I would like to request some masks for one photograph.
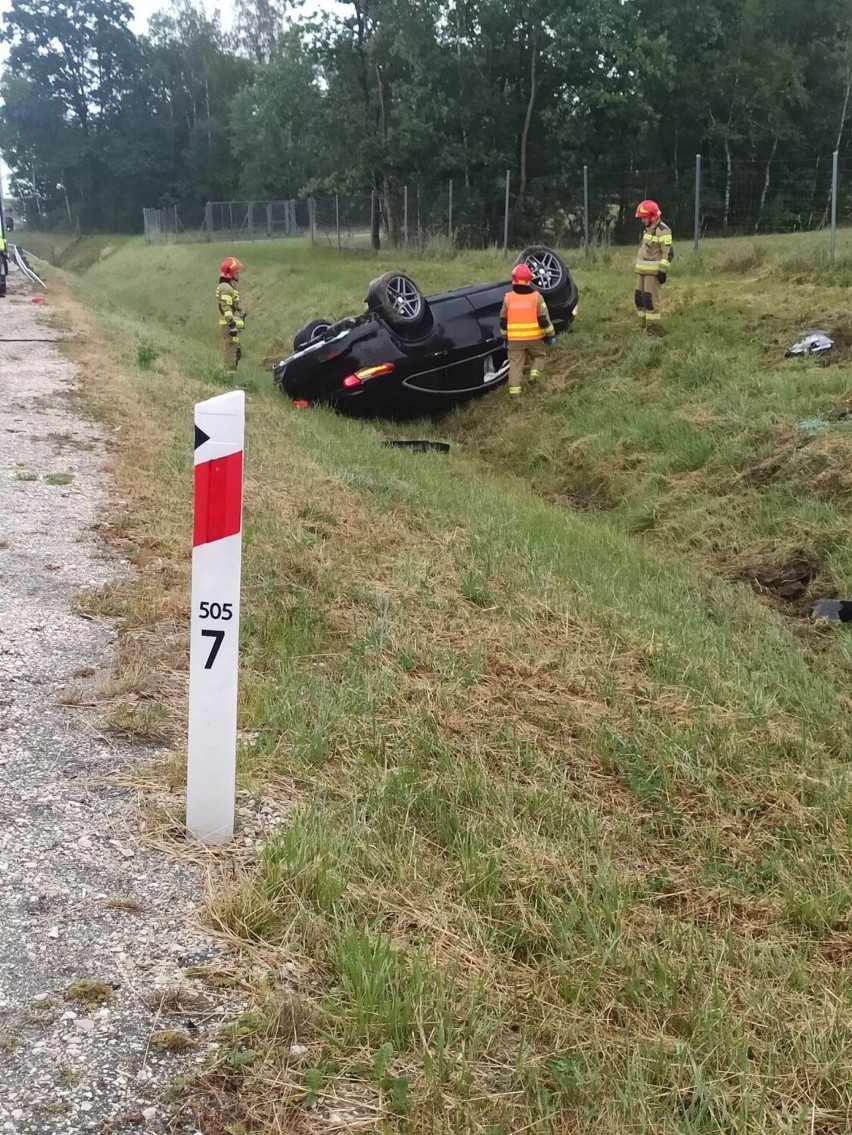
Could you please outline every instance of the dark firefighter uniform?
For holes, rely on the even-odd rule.
[[[236,287],[239,277],[239,271],[242,266],[238,260],[231,258],[222,262],[220,279],[216,292],[219,314],[219,323],[223,338],[223,360],[226,369],[236,371],[242,354],[240,339],[240,333],[245,325],[244,321],[245,315],[240,302],[240,297]]]
[[[673,247],[671,230],[661,219],[644,230],[637,252],[635,264],[636,278],[634,298],[641,325],[649,328],[660,322],[662,314],[661,295],[661,284],[665,283],[668,270],[673,258]]]
[[[528,283],[513,283],[513,288],[504,298],[500,316],[501,335],[507,340],[509,364],[509,395],[520,396],[524,379],[527,373],[531,379],[539,378],[542,373],[540,365],[546,354],[544,340],[553,340],[555,333],[544,298]]]

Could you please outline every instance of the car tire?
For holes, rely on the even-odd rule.
[[[368,310],[379,315],[386,324],[394,330],[403,335],[411,335],[421,330],[428,313],[428,304],[424,295],[416,283],[404,273],[392,270],[373,280],[369,286],[366,301]]]
[[[325,334],[332,326],[332,321],[329,319],[316,319],[308,323],[298,330],[294,336],[293,345],[295,351],[301,350],[317,339],[322,338]]]
[[[515,265],[526,264],[533,272],[533,285],[545,299],[563,296],[568,290],[577,292],[567,266],[556,251],[546,246],[530,246],[523,249],[515,261]]]

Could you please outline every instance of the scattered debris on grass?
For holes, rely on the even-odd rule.
[[[384,441],[383,444],[388,447],[402,449],[418,453],[432,452],[449,453],[451,446],[447,443],[420,439],[418,440],[403,440],[394,439]]]
[[[824,355],[834,347],[834,340],[824,331],[815,331],[807,334],[784,353],[786,357],[790,357],[810,355]]]

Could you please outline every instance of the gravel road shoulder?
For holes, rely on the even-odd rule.
[[[197,1130],[192,1119],[169,1116],[162,1094],[174,1078],[208,1057],[217,1027],[234,1006],[187,970],[216,962],[220,947],[198,926],[194,912],[205,896],[202,871],[137,844],[135,796],[115,781],[152,752],[102,732],[92,711],[60,704],[62,692],[75,675],[110,666],[115,636],[109,623],[75,614],[75,596],[131,570],[101,547],[91,529],[105,504],[105,440],[98,428],[75,412],[73,396],[77,375],[53,341],[58,335],[20,287],[0,306],[0,339],[31,339],[35,342],[0,341],[0,643],[0,1051],[0,1131],[26,1135]],[[176,1045],[190,1046],[180,1056],[170,1050]]]

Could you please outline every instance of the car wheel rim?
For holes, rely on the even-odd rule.
[[[392,277],[387,286],[387,294],[390,305],[401,315],[407,319],[414,320],[420,315],[422,307],[422,298],[416,287],[403,277]]]
[[[537,255],[526,256],[525,262],[532,274],[534,284],[541,289],[553,289],[562,282],[563,272],[560,262],[554,254],[547,252]]]
[[[316,328],[312,331],[309,342],[310,340],[312,342],[321,338],[328,332],[330,325],[326,324]]]

